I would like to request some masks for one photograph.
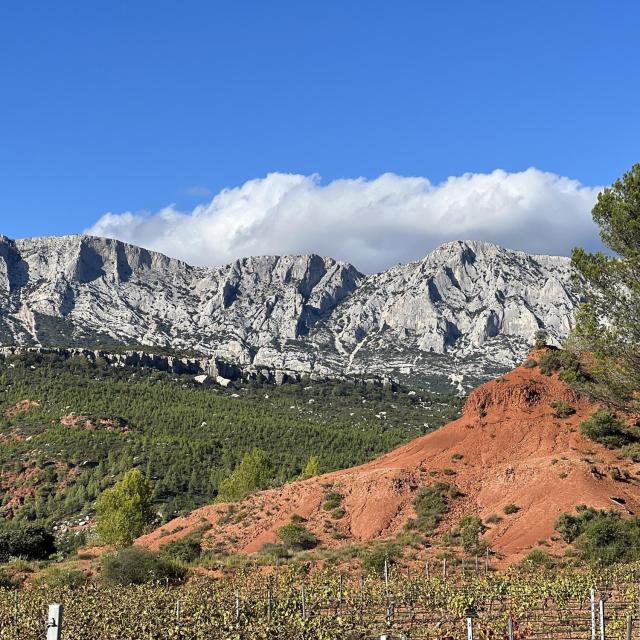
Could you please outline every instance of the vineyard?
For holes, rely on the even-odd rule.
[[[320,572],[306,577],[300,569],[287,568],[269,575],[240,572],[223,580],[200,576],[179,587],[159,584],[111,588],[95,582],[75,589],[34,587],[20,591],[0,590],[0,640],[36,640],[47,637],[47,605],[56,601],[64,607],[63,640],[91,640],[111,638],[117,640],[204,639],[333,639],[396,638],[467,639],[472,625],[474,638],[552,639],[603,638],[620,639],[640,636],[638,608],[640,565],[600,571],[577,571],[517,573],[441,577],[398,571],[385,580],[377,576],[354,578],[334,572]]]

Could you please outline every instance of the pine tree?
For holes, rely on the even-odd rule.
[[[320,474],[319,461],[317,456],[310,456],[305,466],[300,475],[300,480],[305,480],[316,476]]]
[[[602,252],[591,254],[582,249],[574,249],[571,259],[580,277],[580,283],[587,301],[578,314],[577,324],[568,346],[579,352],[589,351],[590,357],[582,363],[590,379],[589,389],[593,394],[625,410],[637,409],[640,384],[640,264],[640,162],[612,185],[599,194],[592,212],[593,218],[600,228],[600,236],[605,244],[615,255],[606,255]]]
[[[104,491],[100,496],[96,504],[97,532],[104,543],[119,546],[125,546],[132,543],[135,538],[142,534],[145,526],[151,519],[151,487],[138,469],[132,469],[125,474],[122,479],[111,488]]]
[[[273,467],[266,452],[255,447],[251,452],[245,454],[241,462],[231,475],[220,483],[218,501],[233,502],[238,501],[255,491],[266,488],[273,476]]]

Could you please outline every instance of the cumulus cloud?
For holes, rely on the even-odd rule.
[[[487,174],[467,173],[434,185],[425,177],[404,177],[388,173],[373,179],[342,179],[323,184],[319,176],[273,173],[220,192],[209,202],[189,211],[179,211],[172,205],[154,213],[106,213],[87,232],[92,234],[120,239],[199,265],[221,264],[248,255],[315,253],[349,261],[365,272],[379,271],[396,263],[418,259],[443,242],[460,239],[486,240],[511,248],[537,253],[567,255],[573,246],[600,247],[597,232],[589,214],[600,187],[585,186],[576,180],[532,168],[514,173],[497,170]]]

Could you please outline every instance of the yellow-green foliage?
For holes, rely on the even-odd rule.
[[[137,537],[143,533],[145,526],[151,521],[151,488],[147,479],[143,477],[139,469],[133,469],[126,473],[123,478],[111,488],[104,491],[100,496],[96,504],[96,511],[97,531],[102,543],[120,546],[130,544]]]

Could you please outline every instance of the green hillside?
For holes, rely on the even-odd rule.
[[[162,519],[215,500],[220,480],[229,474],[245,452],[256,446],[267,451],[277,471],[277,484],[296,477],[311,454],[319,457],[322,472],[356,465],[447,422],[458,415],[462,402],[458,397],[399,391],[337,383],[281,386],[244,385],[233,389],[203,388],[190,377],[142,369],[109,367],[105,364],[91,365],[86,359],[27,353],[0,361],[0,484],[3,516],[22,519],[58,521],[92,513],[96,496],[128,469],[138,466],[152,481],[157,509]]]

